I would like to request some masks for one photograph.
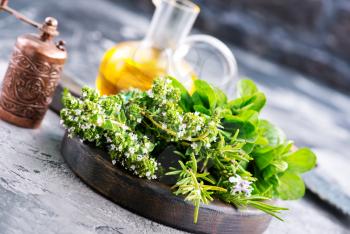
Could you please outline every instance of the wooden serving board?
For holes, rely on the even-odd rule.
[[[112,201],[125,208],[140,215],[160,223],[182,230],[197,233],[257,234],[264,232],[267,228],[272,217],[255,209],[249,208],[245,210],[237,210],[232,206],[219,201],[215,201],[209,205],[201,205],[197,224],[193,224],[193,215],[194,207],[191,203],[184,201],[183,197],[173,195],[169,186],[157,181],[152,181],[138,178],[129,174],[122,169],[112,165],[106,153],[81,142],[78,138],[69,138],[66,133],[63,139],[61,147],[62,154],[65,160],[74,173],[84,182],[98,192]]]

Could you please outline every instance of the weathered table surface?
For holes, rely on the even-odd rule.
[[[60,143],[64,131],[59,125],[59,117],[49,110],[40,129],[34,130],[21,129],[0,121],[0,233],[132,233],[181,233],[176,230],[145,219],[118,206],[97,194],[80,181],[65,164],[59,151]],[[350,173],[345,163],[350,161],[349,149],[350,129],[350,97],[336,92],[307,79],[301,75],[276,66],[252,55],[233,48],[239,63],[241,74],[247,75],[254,79],[267,94],[269,102],[264,114],[284,129],[290,138],[294,139],[298,145],[312,147],[319,156],[319,167],[316,172],[325,174],[345,192],[350,194],[348,180]],[[104,50],[112,45],[115,41],[139,38],[143,35],[148,22],[147,18],[124,9],[111,2],[101,0],[92,7],[86,4],[93,1],[78,0],[74,1],[64,0],[59,1],[47,0],[30,1],[12,2],[26,14],[39,20],[48,15],[56,16],[60,21],[62,36],[68,43],[70,55],[66,68],[66,72],[91,85],[97,70],[98,64]],[[280,202],[284,206],[289,207],[290,211],[284,213],[285,222],[273,220],[266,233],[350,233],[350,220],[332,207],[323,203],[315,196],[309,194],[300,201]],[[7,16],[0,14],[0,78],[4,74],[15,36],[32,30]]]

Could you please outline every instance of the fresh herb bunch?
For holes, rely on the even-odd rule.
[[[260,118],[259,115],[266,102],[265,95],[257,89],[256,85],[251,80],[240,80],[237,85],[237,97],[230,102],[222,91],[201,80],[195,80],[195,92],[191,95],[176,79],[169,77],[155,79],[151,90],[145,92],[137,90],[130,90],[111,96],[101,96],[93,89],[83,88],[81,98],[75,98],[65,90],[63,97],[64,108],[61,112],[62,122],[71,136],[76,135],[83,141],[87,141],[107,150],[113,163],[121,166],[135,175],[149,179],[155,179],[159,176],[176,176],[177,180],[173,187],[176,195],[182,195],[195,205],[194,222],[197,222],[200,203],[208,203],[216,198],[238,207],[252,206],[278,218],[277,213],[285,209],[268,204],[264,201],[275,198],[288,199],[298,199],[304,195],[305,187],[300,174],[312,169],[316,162],[316,157],[309,149],[305,148],[294,151],[292,142],[288,141],[282,131],[267,121]],[[163,149],[169,144],[173,145],[181,159],[177,168],[164,168],[157,161],[159,149]]]

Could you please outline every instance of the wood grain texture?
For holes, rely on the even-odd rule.
[[[198,224],[193,224],[193,216],[194,206],[190,203],[184,201],[183,197],[176,196],[172,194],[170,187],[159,182],[138,178],[130,175],[122,169],[112,165],[108,159],[108,155],[102,151],[89,146],[80,142],[79,138],[69,138],[66,133],[63,139],[61,149],[62,154],[70,168],[86,183],[94,189],[114,202],[138,214],[163,224],[183,230],[198,233],[219,233],[256,234],[264,232],[267,228],[272,217],[260,211],[253,209],[249,209],[240,211],[229,205],[216,201],[209,205],[202,205],[199,212]]]

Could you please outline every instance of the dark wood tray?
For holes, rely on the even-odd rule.
[[[173,195],[169,186],[159,182],[142,179],[130,175],[122,169],[112,165],[106,153],[102,151],[80,142],[78,138],[69,138],[66,133],[63,139],[61,149],[62,155],[74,173],[88,185],[98,192],[112,201],[133,212],[160,223],[179,229],[196,233],[217,233],[256,234],[264,232],[267,228],[272,217],[255,209],[250,208],[243,210],[238,210],[231,206],[215,200],[211,205],[201,205],[197,224],[193,224],[193,216],[194,206],[190,203],[184,201],[183,197]]]

